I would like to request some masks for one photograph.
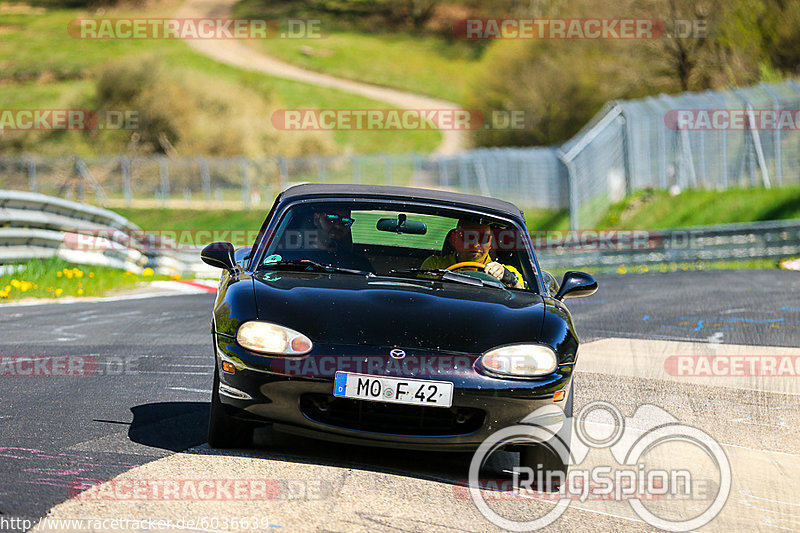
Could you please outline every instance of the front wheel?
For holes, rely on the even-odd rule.
[[[253,445],[253,425],[234,419],[226,413],[219,397],[219,387],[220,381],[218,368],[215,361],[215,367],[208,428],[208,443],[213,448],[243,448]]]
[[[569,465],[569,453],[571,441],[573,406],[573,384],[564,405],[565,424],[562,430],[546,442],[533,446],[525,446],[520,453],[520,466],[529,468],[534,472],[541,472],[541,477],[536,476],[537,480],[541,479],[545,486],[538,489],[542,491],[557,491],[562,483],[566,482]]]

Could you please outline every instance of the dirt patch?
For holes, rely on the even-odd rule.
[[[42,7],[36,7],[23,2],[11,2],[7,3],[0,3],[0,13],[5,14],[39,14],[43,13],[47,10]]]

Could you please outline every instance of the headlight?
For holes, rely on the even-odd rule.
[[[312,342],[304,335],[289,328],[267,322],[249,321],[240,325],[236,337],[238,343],[243,347],[250,350],[269,354],[298,356],[308,353],[312,348]]]
[[[549,347],[541,345],[522,344],[501,347],[490,350],[482,356],[481,361],[485,369],[492,373],[503,375],[525,377],[541,376],[552,373],[557,368],[557,360],[555,352]]]

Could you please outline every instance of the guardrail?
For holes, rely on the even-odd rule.
[[[538,240],[537,255],[542,267],[554,269],[598,268],[642,264],[678,263],[789,258],[800,256],[800,219],[699,227],[691,227],[657,231],[604,231],[544,232]]]
[[[200,261],[199,254],[181,252],[167,242],[155,249],[136,237],[146,236],[137,225],[114,212],[97,207],[36,193],[18,191],[0,190],[0,264],[16,263],[56,256],[75,264],[111,266],[140,273],[148,266],[158,273],[188,276],[216,276],[218,272]],[[91,243],[90,247],[81,244],[88,239]]]

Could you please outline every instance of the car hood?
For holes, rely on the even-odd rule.
[[[305,334],[315,343],[409,348],[456,353],[478,354],[498,345],[538,341],[545,311],[542,298],[534,293],[490,287],[477,287],[451,282],[425,281],[383,277],[372,277],[335,273],[316,273],[281,271],[262,271],[253,276],[258,319],[286,326]]]

